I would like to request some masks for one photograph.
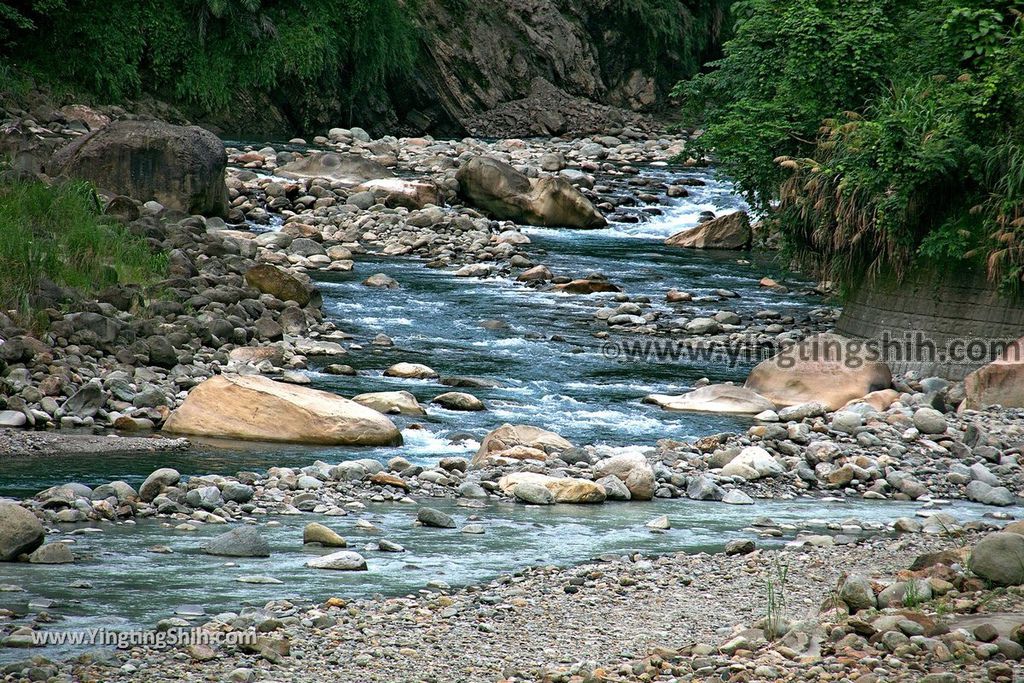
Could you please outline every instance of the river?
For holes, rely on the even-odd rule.
[[[435,464],[441,456],[473,454],[483,434],[505,422],[536,425],[558,432],[576,444],[652,446],[660,438],[682,439],[747,428],[749,420],[718,415],[664,412],[639,400],[649,393],[681,393],[699,379],[742,380],[750,366],[641,362],[607,359],[591,322],[597,306],[615,295],[571,296],[539,292],[506,279],[466,279],[407,258],[359,258],[354,272],[321,277],[325,314],[341,329],[364,341],[383,331],[395,341],[394,347],[370,347],[343,360],[360,370],[357,377],[333,376],[309,369],[314,386],[346,395],[393,389],[409,390],[429,408],[427,418],[397,417],[406,445],[387,449],[353,449],[208,443],[184,453],[11,458],[0,473],[0,495],[27,496],[54,484],[76,481],[92,486],[119,478],[137,486],[155,467],[175,467],[184,474],[221,473],[375,456],[384,461],[398,454],[418,464]],[[225,529],[209,525],[191,533],[175,531],[153,519],[99,527],[103,532],[71,535],[78,560],[74,565],[43,566],[18,564],[0,566],[0,584],[16,584],[26,590],[0,593],[0,606],[24,615],[44,610],[65,619],[60,628],[147,627],[186,604],[200,604],[209,614],[284,597],[320,601],[332,595],[402,594],[424,588],[431,579],[457,585],[486,580],[529,564],[571,564],[608,553],[716,550],[728,539],[752,535],[750,523],[764,515],[790,527],[817,530],[851,517],[877,525],[921,508],[915,503],[772,501],[746,507],[682,500],[541,508],[499,503],[472,510],[447,500],[429,503],[453,514],[460,526],[474,515],[487,531],[481,536],[412,527],[416,506],[384,503],[347,517],[285,516],[262,528],[274,551],[270,560],[245,559],[232,563],[199,553],[202,540]],[[737,292],[737,299],[688,305],[694,312],[774,310],[798,317],[823,304],[820,299],[758,287],[760,277],[781,273],[778,263],[746,254],[670,249],[661,244],[665,236],[695,224],[701,211],[727,212],[744,207],[729,185],[705,171],[685,171],[708,182],[645,223],[616,223],[597,231],[527,229],[531,254],[558,274],[604,273],[633,297],[646,295],[659,304],[670,286],[701,296],[722,288]],[[301,544],[301,526],[314,519],[332,525],[359,551],[378,536],[354,527],[356,517],[373,522],[384,536],[408,548],[400,554],[367,551],[368,573],[319,572],[302,566],[311,555]],[[445,375],[471,375],[496,381],[498,388],[470,389],[488,405],[487,412],[450,412],[427,403],[448,388],[437,382],[384,378],[381,370],[398,361],[425,363]],[[375,272],[387,273],[403,285],[397,290],[365,288],[359,282]],[[661,513],[671,517],[673,530],[652,534],[643,523]],[[238,582],[245,575],[268,575],[283,583],[270,585]],[[957,505],[960,517],[980,517],[981,507]],[[170,554],[148,552],[153,545],[169,545]],[[665,175],[672,171],[648,168],[647,173]]]

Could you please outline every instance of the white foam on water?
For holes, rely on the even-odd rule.
[[[436,434],[426,429],[404,429],[402,433],[404,444],[402,451],[403,457],[424,459],[432,457],[443,457],[453,455],[461,455],[474,452],[479,449],[480,443],[473,440],[464,441],[457,444],[452,443],[447,439]]]
[[[378,317],[369,316],[365,317],[356,318],[355,322],[366,325],[378,325],[385,324],[394,325],[411,326],[413,323],[412,319],[399,317]]]

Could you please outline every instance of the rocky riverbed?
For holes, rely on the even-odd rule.
[[[536,567],[499,577],[490,583],[453,591],[438,586],[407,596],[360,601],[334,596],[309,606],[276,599],[259,608],[217,615],[204,627],[219,633],[252,628],[261,634],[257,644],[240,649],[194,645],[183,650],[135,647],[112,656],[102,653],[84,655],[76,665],[36,663],[36,670],[59,680],[107,681],[136,680],[144,670],[149,680],[308,681],[329,676],[343,680],[592,681],[706,680],[710,676],[741,680],[1012,680],[1020,657],[1021,593],[1014,589],[992,596],[958,573],[960,551],[946,539],[934,536],[880,539],[842,549],[807,546],[795,551],[765,551],[739,546],[724,555],[620,556],[568,569]],[[921,602],[891,602],[895,574],[920,582]],[[784,591],[784,604],[769,612],[767,586],[774,581],[776,591]],[[774,618],[787,635],[780,640],[766,640],[765,622]],[[875,597],[871,583],[891,586]],[[909,559],[917,556],[912,576],[905,573]],[[871,606],[860,605],[854,595],[871,600]],[[858,580],[868,587],[854,593]],[[875,605],[883,595],[888,606]]]
[[[206,647],[90,654],[78,663],[17,662],[6,671],[33,680],[131,680],[158,670],[160,680],[238,680],[318,680],[328,670],[345,680],[698,680],[710,676],[748,680],[852,678],[851,667],[866,667],[858,680],[911,679],[962,660],[972,676],[999,680],[1017,664],[1019,632],[943,635],[887,616],[884,624],[817,608],[854,573],[874,576],[878,593],[913,554],[973,543],[1018,512],[1024,413],[1014,408],[965,409],[965,384],[890,372],[876,362],[839,375],[798,368],[799,381],[754,356],[719,366],[698,355],[672,365],[611,355],[633,342],[670,341],[687,348],[780,349],[816,343],[839,315],[823,286],[814,286],[749,252],[693,252],[685,247],[770,245],[774,238],[749,222],[726,183],[680,159],[687,139],[624,128],[583,140],[373,139],[361,129],[334,129],[321,138],[264,146],[228,146],[224,218],[196,216],[163,204],[110,196],[106,209],[169,256],[169,278],[149,288],[115,286],[91,300],[53,285],[34,301],[49,316],[49,331],[37,336],[13,316],[0,317],[1,453],[185,449],[184,439],[154,437],[162,426],[200,443],[207,437],[320,443],[324,450],[292,467],[267,456],[255,470],[181,471],[168,467],[105,481],[47,480],[54,485],[0,511],[0,550],[40,571],[117,551],[75,537],[162,530],[147,553],[172,554],[169,539],[186,538],[187,552],[230,558],[262,558],[272,553],[266,535],[293,516],[311,518],[282,543],[325,550],[303,561],[301,572],[360,572],[407,550],[376,523],[367,506],[390,506],[415,533],[490,533],[487,520],[509,504],[535,512],[573,506],[645,505],[643,534],[672,537],[670,503],[754,510],[766,500],[915,506],[882,518],[732,525],[760,542],[789,541],[789,550],[754,549],[749,538],[732,538],[726,555],[627,555],[573,568],[532,568],[486,583],[453,588],[438,578],[406,597],[274,600],[261,608],[217,615],[209,629],[256,629],[265,638],[246,652]],[[967,571],[967,555],[950,559],[928,590],[952,604],[934,610],[985,612],[989,599],[1018,605],[1016,589],[993,596]],[[764,616],[765,580],[787,565],[789,621],[812,617],[828,625],[787,631],[778,644],[732,625]],[[13,649],[68,617],[37,606],[3,613],[3,641]],[[356,547],[334,529],[341,520],[369,539]],[[950,500],[970,501],[975,507],[944,512]],[[577,225],[572,238],[548,225]],[[879,652],[851,660],[850,652],[870,647]],[[559,556],[560,565],[587,559]]]

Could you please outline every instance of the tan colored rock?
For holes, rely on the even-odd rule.
[[[541,462],[545,461],[548,456],[546,452],[540,449],[522,445],[518,445],[503,450],[495,451],[487,454],[486,458],[493,461],[498,461],[505,460],[510,461],[535,460]]]
[[[851,400],[862,398],[873,392],[890,388],[892,380],[891,370],[885,363],[869,359],[868,351],[852,353],[847,345],[849,339],[826,333],[810,337],[770,359],[763,361],[752,370],[744,386],[772,401],[779,407],[792,406],[818,401],[828,405],[831,410],[837,410]]]
[[[257,347],[249,346],[233,348],[229,353],[229,361],[236,363],[257,365],[265,361],[269,362],[278,368],[284,364],[284,352],[282,348],[278,346],[263,346]]]
[[[414,395],[406,391],[385,391],[383,392],[373,392],[356,395],[351,400],[385,414],[398,414],[419,416],[426,415],[426,411],[418,402]]]
[[[587,294],[603,292],[620,292],[622,288],[605,280],[595,279],[577,279],[566,283],[553,286],[554,291],[570,294]]]
[[[534,453],[545,454],[545,447],[557,451],[566,450],[573,447],[571,443],[556,433],[536,427],[527,425],[518,425],[505,424],[488,433],[483,440],[479,449],[472,461],[473,466],[478,464],[491,455],[521,459],[525,459],[509,453],[515,447],[525,447],[533,450],[528,457],[533,458]]]
[[[347,186],[356,186],[375,179],[393,178],[394,174],[388,168],[373,160],[352,154],[318,153],[291,162],[280,167],[276,174],[286,178],[298,178],[321,177],[336,180]]]
[[[872,392],[861,398],[849,401],[844,407],[848,407],[860,403],[868,404],[878,412],[883,412],[889,408],[893,403],[899,399],[900,393],[892,388]]]
[[[964,405],[965,409],[979,409],[996,404],[1006,407],[1024,407],[1024,337],[1008,346],[1000,358],[970,373],[964,380],[965,400]]]
[[[198,436],[276,442],[367,446],[398,445],[402,443],[401,433],[389,419],[377,411],[331,393],[274,381],[261,376],[238,376],[218,375],[207,380],[192,389],[183,404],[169,415],[164,426],[166,432]]]
[[[467,203],[485,211],[495,218],[530,225],[559,227],[598,228],[607,224],[605,218],[581,192],[564,178],[553,176],[531,179],[503,161],[489,157],[474,157],[462,164],[456,175],[459,185],[459,193]]]
[[[415,363],[400,362],[391,366],[384,371],[384,376],[393,377],[419,379],[433,379],[438,377],[438,373],[426,365]]]
[[[317,543],[325,547],[347,547],[347,541],[335,531],[324,525],[316,522],[311,522],[304,527],[303,534],[303,544]]]
[[[384,472],[379,472],[372,475],[369,480],[372,484],[383,486],[390,486],[402,489],[407,491],[410,490],[409,484],[399,476]]]
[[[442,206],[444,202],[443,197],[436,185],[430,182],[393,178],[382,178],[368,181],[355,188],[354,192],[369,191],[379,195],[384,195],[384,204],[390,208],[405,207],[415,211],[430,205]]]
[[[725,249],[736,250],[749,248],[752,238],[752,232],[747,214],[741,211],[707,221],[693,228],[681,231],[664,240],[666,245],[675,247],[705,249]]]
[[[741,386],[723,384],[700,387],[689,393],[677,396],[653,394],[646,397],[643,402],[655,404],[666,410],[675,411],[707,412],[737,414],[756,414],[776,408],[774,403],[753,391]]]
[[[517,486],[524,483],[535,484],[545,487],[554,495],[555,503],[576,503],[583,504],[604,502],[607,496],[606,491],[602,485],[592,481],[576,478],[559,478],[537,473],[521,472],[503,476],[498,483],[500,489],[506,494],[513,495]]]
[[[595,466],[595,479],[601,479],[608,476],[614,476],[621,480],[629,491],[632,499],[637,500],[649,500],[653,498],[656,487],[656,479],[652,468],[642,453],[628,452],[616,455],[601,461]]]

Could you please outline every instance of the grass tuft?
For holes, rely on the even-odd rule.
[[[166,271],[166,256],[152,252],[146,241],[130,233],[126,227],[101,213],[98,199],[92,187],[83,181],[50,186],[37,181],[6,180],[0,184],[0,307],[29,314],[31,300],[44,278],[62,286],[78,289],[87,294],[115,284],[133,283],[142,284],[156,279]]]

